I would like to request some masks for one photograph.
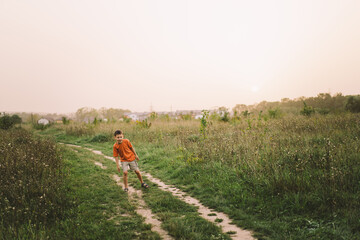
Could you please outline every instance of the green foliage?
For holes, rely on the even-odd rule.
[[[112,140],[112,138],[109,134],[101,133],[102,134],[98,134],[91,138],[90,142],[100,142],[98,143],[104,142],[108,142]]]
[[[62,166],[62,160],[58,153],[58,150],[54,141],[47,139],[39,139],[35,138],[29,133],[23,129],[14,130],[7,131],[0,130],[0,213],[0,231],[6,229],[12,229],[12,233],[16,233],[22,225],[31,223],[31,225],[44,226],[52,224],[60,219],[64,216],[64,212],[69,204],[68,200],[64,193],[64,172]]]
[[[189,136],[188,137],[187,139],[192,142],[196,142],[201,140],[199,136],[199,135],[194,134]]]
[[[359,141],[360,127],[359,114],[346,113],[341,115],[329,114],[325,116],[316,113],[310,119],[294,115],[266,121],[262,118],[249,117],[234,124],[215,121],[207,131],[206,139],[197,142],[199,134],[199,121],[154,122],[151,129],[135,128],[129,124],[115,125],[124,131],[129,138],[134,140],[144,168],[175,185],[179,186],[198,198],[208,206],[229,214],[237,225],[252,229],[263,234],[259,239],[359,239],[360,197],[360,187]],[[93,144],[111,153],[111,142],[107,148],[101,144]],[[110,129],[114,129],[113,125],[105,125]]]
[[[307,105],[304,101],[303,103],[304,105],[302,111],[301,109],[300,114],[306,116],[310,116],[314,114],[315,112],[316,111],[312,108],[314,107],[308,106]]]
[[[50,127],[52,124],[48,123],[50,124],[45,124],[33,123],[32,126],[34,129],[39,130],[44,130]]]
[[[5,116],[0,117],[0,128],[5,130],[9,129],[15,124],[12,119],[9,115],[5,115]]]
[[[227,108],[225,107],[221,107],[218,109],[219,119],[220,121],[225,122],[229,122],[230,120],[230,114]]]
[[[319,114],[327,114],[325,110],[329,110],[329,114],[345,112],[345,105],[347,101],[348,97],[344,96],[340,93],[336,93],[335,95],[331,95],[328,93],[320,93],[315,97],[301,97],[293,99],[284,98],[279,101],[271,102],[263,101],[257,104],[250,105],[238,104],[233,108],[233,111],[242,112],[247,110],[253,113],[257,113],[261,111],[267,112],[270,109],[279,109],[285,114],[291,114],[298,115],[300,111],[303,107],[304,100],[307,104],[315,109],[323,109],[324,111],[320,110]]]
[[[125,123],[131,123],[132,119],[127,117],[125,117],[123,118]]]
[[[14,123],[15,124],[21,124],[22,123],[22,119],[17,115],[15,114],[11,116],[12,120]]]
[[[96,125],[100,122],[96,117],[95,117],[93,121],[93,124]]]
[[[158,118],[158,114],[155,112],[151,112],[150,116],[149,117],[150,120],[156,120]]]
[[[352,113],[356,113],[360,112],[360,96],[349,96],[347,99],[346,105],[345,108],[346,110],[352,112]]]
[[[251,113],[247,110],[246,110],[242,112],[242,114],[245,118],[249,117]]]
[[[20,124],[22,121],[22,119],[17,115],[8,116],[10,115],[5,115],[1,117],[0,118],[0,129],[2,129],[6,130],[11,128],[16,124]]]
[[[94,125],[82,123],[77,123],[79,124],[71,124],[65,127],[65,132],[67,135],[80,137],[81,136],[90,136],[95,134],[95,132]]]
[[[171,119],[169,115],[167,114],[162,114],[164,115],[160,115],[159,118],[160,120],[169,122]]]
[[[315,109],[315,111],[322,115],[326,115],[330,113],[330,109],[326,108],[319,108]]]
[[[136,121],[136,125],[142,128],[148,129],[150,128],[152,124],[150,121],[150,124],[146,118],[145,120],[141,121]]]
[[[274,109],[269,109],[268,112],[269,117],[273,119],[275,118],[279,118],[281,115],[281,110],[278,108]]]
[[[190,114],[181,114],[180,117],[182,120],[191,120],[192,119],[192,115]]]
[[[62,118],[62,122],[64,125],[68,125],[70,122],[70,120],[63,116]]]
[[[205,110],[202,110],[202,116],[200,120],[200,133],[203,137],[203,139],[206,139],[207,126],[208,126],[209,111]]]

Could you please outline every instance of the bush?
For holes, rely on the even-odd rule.
[[[43,130],[47,129],[50,125],[51,124],[45,124],[33,123],[32,125],[34,129],[39,130]]]
[[[146,119],[142,121],[136,121],[136,125],[143,128],[148,129],[151,127],[151,123],[148,123],[147,119]]]
[[[302,110],[301,109],[300,114],[306,116],[310,116],[315,113],[315,109],[314,111],[313,107],[309,106],[306,106],[308,105],[304,102],[303,101],[304,106]]]
[[[326,108],[320,108],[315,110],[317,111],[317,112],[322,115],[326,115],[330,113],[330,109]]]
[[[8,131],[0,130],[0,220],[0,231],[6,229],[14,233],[24,224],[32,223],[37,226],[41,225],[45,226],[61,219],[68,204],[64,189],[64,184],[65,176],[62,166],[62,160],[59,155],[58,150],[54,141],[47,139],[36,139],[28,132],[22,129],[12,129]]]
[[[279,108],[275,108],[277,109],[272,110],[274,109],[269,109],[268,112],[269,117],[274,119],[275,118],[279,118],[281,114],[281,112]]]
[[[20,124],[22,121],[22,119],[17,115],[8,116],[10,115],[5,115],[1,117],[0,118],[0,129],[4,129],[5,130],[9,129],[15,125],[16,124]]]
[[[360,96],[350,96],[349,98],[348,96],[347,102],[345,108],[347,110],[353,113],[357,113],[360,112]]]
[[[68,125],[70,123],[70,119],[69,121],[66,117],[62,117],[62,122],[64,125]]]

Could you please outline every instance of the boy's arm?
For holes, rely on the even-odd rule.
[[[115,158],[115,160],[117,167],[118,172],[120,172],[119,158],[119,156],[113,158]]]
[[[139,158],[135,151],[136,150],[132,147],[129,149],[134,153],[135,157],[135,159],[139,161]]]

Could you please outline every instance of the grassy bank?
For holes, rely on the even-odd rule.
[[[168,122],[154,121],[149,129],[140,125],[123,123],[109,124],[58,126],[42,133],[51,134],[59,140],[94,147],[110,156],[113,142],[111,138],[112,132],[119,128],[125,131],[125,137],[130,139],[140,155],[142,166],[155,176],[174,184],[187,191],[209,206],[229,214],[239,226],[256,230],[261,238],[278,239],[356,239],[360,237],[360,208],[359,204],[360,160],[359,146],[360,128],[359,115],[347,114],[306,117],[302,116],[285,117],[276,119],[245,118],[229,123],[211,122],[206,126],[206,138],[200,133],[200,121],[186,121]]]
[[[55,141],[47,139],[39,139],[35,138],[28,132],[21,129],[15,129],[11,130],[0,130],[0,231],[2,239],[39,237],[38,232],[42,237],[41,231],[67,216],[67,209],[72,205],[67,195],[67,188],[65,183],[66,177],[62,159],[58,152]]]
[[[157,233],[152,232],[150,226],[143,223],[143,219],[135,213],[133,203],[129,202],[127,196],[104,171],[95,166],[91,155],[80,150],[75,152],[65,147],[58,147],[54,141],[46,138],[38,139],[22,129],[1,132],[0,143],[1,156],[0,163],[1,198],[0,225],[0,239],[160,239]]]

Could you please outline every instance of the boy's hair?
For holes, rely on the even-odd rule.
[[[122,134],[122,131],[121,130],[117,130],[114,132],[114,136],[116,136]]]

